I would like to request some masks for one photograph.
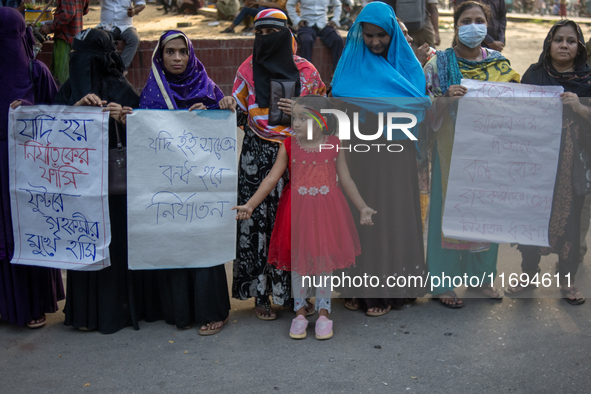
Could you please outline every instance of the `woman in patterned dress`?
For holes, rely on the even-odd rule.
[[[290,136],[292,131],[290,127],[269,125],[268,118],[270,102],[270,79],[296,80],[296,95],[301,96],[312,94],[325,95],[326,88],[316,69],[311,63],[296,55],[296,42],[287,25],[287,16],[276,8],[260,11],[255,20],[255,37],[253,55],[246,59],[237,71],[233,92],[239,106],[238,125],[243,126],[245,134],[239,163],[238,188],[238,205],[243,205],[250,199],[272,167],[282,141]],[[267,263],[269,244],[279,200],[284,184],[282,179],[254,212],[251,218],[239,223],[237,233],[237,256],[234,265],[232,297],[243,300],[255,297],[255,315],[264,320],[273,320],[277,317],[271,307],[269,295],[273,295],[273,304],[287,306],[292,304],[290,277],[289,273],[278,269]],[[281,99],[280,108],[287,114],[291,114],[291,99]]]

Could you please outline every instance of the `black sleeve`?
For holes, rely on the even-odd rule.
[[[60,88],[58,92],[55,97],[53,104],[58,105],[72,105],[76,103],[70,103],[70,99],[72,94],[70,80],[68,79]]]
[[[504,44],[506,44],[505,39],[506,23],[507,25],[506,8],[505,1],[503,0],[498,3],[498,13],[499,33],[498,31],[499,37],[499,41],[503,43]]]
[[[237,126],[240,127],[244,126],[248,124],[248,114],[243,111],[238,105],[236,109],[237,111],[236,115],[237,117]]]

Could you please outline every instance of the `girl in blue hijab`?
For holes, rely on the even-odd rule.
[[[391,276],[425,276],[424,254],[415,143],[400,132],[388,141],[384,132],[378,140],[362,141],[352,132],[350,144],[398,144],[403,150],[391,153],[385,149],[363,153],[355,153],[353,148],[347,157],[351,175],[365,201],[380,213],[371,227],[357,225],[361,246],[361,255],[356,258],[356,266],[351,275],[375,275],[383,280]],[[425,110],[431,105],[425,94],[425,79],[421,66],[407,42],[398,24],[393,8],[381,2],[372,2],[363,9],[348,34],[346,46],[336,70],[332,84],[332,95],[356,107],[352,110],[360,113],[359,131],[365,135],[376,134],[378,112],[410,112],[416,116],[419,123],[424,117]],[[407,285],[403,287],[381,286],[355,289],[355,293],[342,291],[343,296],[361,297],[347,300],[345,306],[353,311],[365,305],[368,316],[380,316],[388,313],[393,306],[401,306],[405,299],[411,299],[424,295],[424,289]]]

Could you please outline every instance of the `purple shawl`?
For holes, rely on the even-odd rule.
[[[151,70],[150,75],[140,97],[140,108],[151,109],[182,109],[187,108],[197,103],[202,103],[209,109],[219,109],[219,102],[224,96],[221,90],[208,76],[202,64],[196,57],[192,43],[185,34],[179,31],[169,30],[162,35],[153,53]],[[162,54],[164,45],[171,40],[179,37],[184,38],[188,46],[189,58],[186,70],[180,75],[171,74],[164,68]]]
[[[0,52],[3,60],[0,63],[0,86],[2,86],[2,93],[0,96],[0,140],[7,140],[8,120],[9,104],[16,99],[22,99],[32,103],[34,100],[33,84],[29,72],[29,59],[26,49],[24,45],[26,28],[24,19],[20,13],[12,8],[0,7]]]
[[[42,99],[51,100],[57,89],[53,80],[46,67],[37,65],[33,59],[32,36],[25,26],[24,17],[13,8],[0,7],[0,137],[0,295],[0,319],[22,326],[45,313],[57,312],[58,308],[57,301],[64,299],[64,293],[60,270],[9,264],[9,260],[12,256],[14,248],[9,189],[8,146],[7,140],[9,104],[18,98],[28,104],[34,104],[36,94],[40,103]]]
[[[35,41],[33,33],[31,29],[27,27],[25,34],[24,42],[23,43],[26,49],[27,55],[31,61],[32,71],[31,69],[34,86],[34,104],[40,105],[43,104],[52,104],[55,97],[58,91],[57,85],[50,71],[46,65],[35,58],[34,51]]]
[[[33,50],[34,40],[31,30],[26,28],[24,19],[21,14],[12,8],[0,7],[0,52],[4,61],[0,62],[0,84],[2,91],[0,98],[0,140],[7,140],[8,118],[9,106],[11,102],[18,99],[27,104],[49,104],[57,91],[57,87],[46,66],[34,59]]]

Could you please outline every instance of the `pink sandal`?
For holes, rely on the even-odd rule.
[[[316,322],[315,329],[316,339],[320,340],[324,340],[332,338],[333,334],[333,321],[324,316],[320,316]]]
[[[307,334],[306,330],[309,322],[304,316],[300,315],[295,318],[292,321],[289,334],[292,339],[302,339],[306,338]]]

